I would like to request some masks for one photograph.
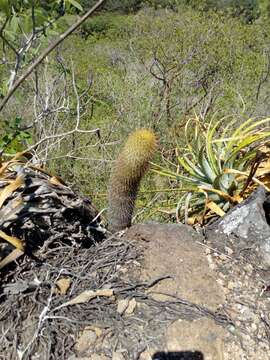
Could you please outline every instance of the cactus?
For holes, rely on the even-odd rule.
[[[119,231],[131,225],[132,216],[135,203],[140,182],[143,176],[148,169],[149,163],[155,152],[157,147],[157,142],[155,134],[151,130],[145,129],[140,129],[135,131],[129,136],[112,169],[109,185],[108,194],[109,208],[108,212],[109,228],[110,231]]]

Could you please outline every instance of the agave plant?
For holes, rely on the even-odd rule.
[[[222,216],[232,205],[240,202],[246,195],[254,182],[257,184],[261,182],[256,176],[256,170],[267,155],[268,151],[262,153],[262,149],[266,149],[267,141],[270,135],[270,118],[266,118],[258,120],[250,119],[246,120],[238,126],[239,119],[224,118],[218,121],[213,119],[207,124],[203,123],[196,115],[194,118],[188,120],[185,127],[185,148],[176,148],[176,171],[170,170],[169,166],[162,166],[153,164],[153,171],[162,175],[178,181],[183,190],[186,194],[181,198],[178,208],[184,209],[188,204],[188,209],[194,212],[198,212],[204,209],[208,208]],[[266,169],[259,169],[265,175]]]

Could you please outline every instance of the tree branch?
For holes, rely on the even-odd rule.
[[[105,0],[100,0],[88,11],[74,24],[65,32],[59,36],[57,40],[46,48],[38,57],[28,69],[15,83],[4,98],[1,104],[0,105],[0,112],[1,112],[11,97],[22,83],[23,83],[34,70],[50,53],[74,31],[91,15],[100,7]]]

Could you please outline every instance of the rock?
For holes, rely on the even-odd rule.
[[[107,356],[96,354],[95,354],[91,356],[90,360],[110,360]]]
[[[140,354],[139,360],[151,360],[153,359],[152,356],[155,352],[153,349],[149,349],[144,351]]]
[[[209,266],[205,253],[205,248],[196,242],[203,242],[203,236],[197,233],[190,226],[173,224],[167,225],[155,224],[133,225],[127,232],[125,236],[135,238],[139,233],[142,238],[145,247],[144,256],[145,258],[144,269],[141,276],[145,279],[151,279],[166,275],[171,275],[170,279],[163,280],[150,289],[156,292],[165,293],[180,297],[191,302],[209,307],[209,308],[216,309],[218,305],[224,302],[224,294],[222,288],[216,281],[216,274]],[[165,300],[169,297],[157,294],[152,296],[157,300]]]
[[[213,320],[203,318],[191,322],[178,320],[168,327],[166,335],[167,349],[170,352],[183,352],[187,351],[194,352],[196,351],[202,354],[204,360],[223,360],[223,344],[226,334],[225,330],[221,327],[215,324]]]
[[[124,355],[123,357],[122,353],[117,351],[118,352],[114,352],[112,356],[112,360],[125,360]]]
[[[74,347],[77,353],[80,354],[87,352],[87,350],[91,349],[92,346],[95,342],[97,338],[97,336],[95,332],[90,328],[86,327],[83,331],[79,338],[78,338]]]
[[[134,312],[137,304],[136,300],[133,297],[129,302],[127,309],[126,308],[125,313],[130,315],[131,314]]]
[[[121,315],[125,312],[128,307],[129,303],[129,300],[127,299],[122,299],[118,301],[117,308],[117,312]]]
[[[65,295],[70,287],[71,283],[71,279],[67,277],[66,277],[59,279],[56,283],[57,286],[56,293],[59,293],[61,295]]]
[[[238,252],[244,249],[250,251],[253,257],[257,256],[257,262],[270,269],[270,227],[267,219],[269,219],[270,198],[263,187],[259,187],[247,200],[236,206],[220,220],[209,228],[207,232],[210,242],[215,244],[220,250],[225,252],[228,247],[234,252],[231,246],[235,247]]]

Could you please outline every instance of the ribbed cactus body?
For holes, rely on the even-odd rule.
[[[147,170],[149,163],[155,152],[157,145],[155,134],[151,130],[145,129],[139,129],[129,136],[112,169],[109,185],[108,195],[109,207],[108,213],[109,225],[109,229],[112,231],[119,231],[131,225],[132,216],[140,181]]]

